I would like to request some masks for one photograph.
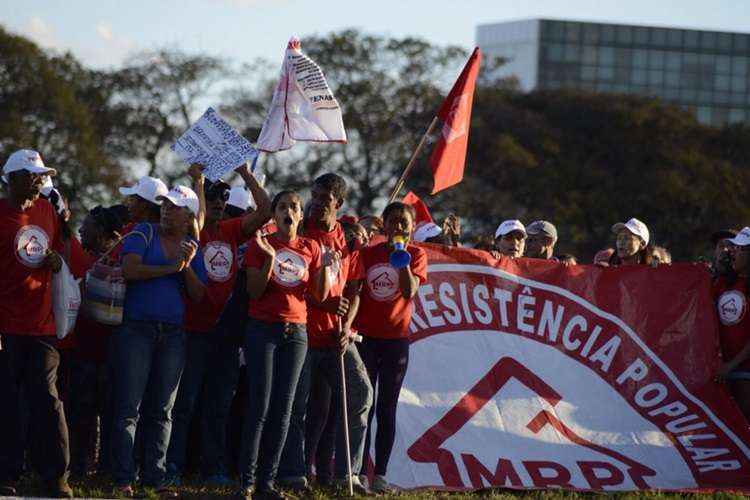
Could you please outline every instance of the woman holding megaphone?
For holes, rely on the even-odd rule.
[[[388,205],[383,212],[384,230],[387,240],[381,243],[363,248],[356,256],[348,290],[351,299],[360,303],[354,326],[364,338],[358,349],[367,370],[373,389],[377,386],[377,401],[370,411],[365,449],[365,456],[369,456],[370,431],[373,415],[377,415],[378,426],[375,441],[375,477],[371,487],[375,492],[386,492],[390,489],[385,479],[389,459],[395,438],[396,408],[402,384],[407,370],[409,355],[408,329],[413,307],[412,302],[420,284],[425,283],[427,276],[427,258],[424,250],[409,244],[416,215],[411,205],[397,202]]]

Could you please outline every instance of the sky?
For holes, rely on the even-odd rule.
[[[48,49],[71,52],[86,65],[98,68],[118,66],[133,52],[167,47],[206,53],[238,62],[249,62],[261,57],[281,63],[287,40],[293,35],[321,34],[352,27],[387,36],[417,36],[436,44],[452,44],[473,48],[476,25],[503,21],[533,18],[558,18],[746,32],[750,30],[750,7],[745,0],[551,0],[517,1],[495,0],[317,0],[0,0],[0,24],[10,31],[26,36]]]

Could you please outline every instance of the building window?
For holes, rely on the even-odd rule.
[[[630,49],[618,48],[615,51],[615,64],[619,66],[631,66],[632,62],[632,52]]]
[[[597,75],[599,80],[604,80],[609,81],[614,78],[614,68],[607,66],[600,66],[597,71]]]
[[[680,91],[681,101],[686,102],[693,102],[697,100],[697,96],[698,92],[696,90],[690,89],[683,89]]]
[[[733,92],[745,92],[747,88],[746,80],[746,76],[732,76],[731,88]]]
[[[674,101],[678,101],[679,99],[679,90],[675,89],[667,89],[665,92],[665,96],[667,100]]]
[[[732,57],[732,71],[735,75],[739,76],[743,76],[747,74],[748,62],[748,57],[740,57],[734,56],[736,57]]]
[[[582,51],[582,62],[585,64],[596,64],[597,60],[597,48],[593,46],[583,46]]]
[[[730,78],[728,75],[716,74],[714,80],[714,86],[716,90],[723,91],[729,91],[731,86]]]
[[[700,91],[698,94],[698,101],[703,104],[708,104],[710,105],[713,101],[713,93],[710,91]]]
[[[744,34],[734,34],[734,51],[743,53],[748,51],[750,47],[750,35]]]
[[[564,25],[562,22],[552,21],[546,21],[544,31],[546,36],[549,40],[556,41],[564,41]]]
[[[664,68],[665,62],[665,51],[653,50],[655,51],[650,51],[649,58],[649,67],[652,69],[660,69]]]
[[[601,47],[599,50],[599,65],[614,65],[615,56],[614,55],[614,48],[610,47]]]
[[[679,88],[681,79],[681,76],[679,72],[665,72],[665,83],[667,87],[672,88]]]
[[[731,94],[727,92],[722,92],[718,91],[714,93],[714,100],[715,102],[720,104],[729,105],[731,102]]]
[[[618,83],[626,85],[629,84],[631,77],[631,71],[629,67],[621,66],[616,66],[615,69],[615,79]]]
[[[677,48],[682,48],[683,42],[683,30],[668,30],[667,33],[668,33],[667,42],[670,47]]]
[[[599,31],[599,26],[595,24],[583,24],[583,38],[585,43],[594,43],[594,44],[598,43],[600,38]]]
[[[616,41],[616,33],[615,26],[609,25],[601,25],[601,31],[600,35],[601,37],[601,41],[605,43],[612,43]]]
[[[597,90],[601,92],[608,92],[612,91],[613,87],[614,86],[610,83],[604,82],[598,82],[596,86]]]
[[[732,93],[730,99],[731,104],[735,105],[744,106],[745,102],[745,94],[744,92],[742,93]]]
[[[575,43],[580,41],[581,37],[581,24],[574,22],[565,22],[565,28],[566,40],[569,42],[573,42]]]
[[[597,70],[595,66],[581,66],[581,79],[585,81],[596,81]]]
[[[728,56],[716,56],[716,72],[727,74],[731,73],[731,58]]]
[[[637,85],[644,85],[648,83],[648,72],[644,69],[632,69],[632,82]]]
[[[732,35],[729,33],[718,33],[718,48],[720,51],[727,52],[732,50]]]
[[[580,60],[579,49],[578,45],[566,45],[564,51],[564,60],[567,62],[577,62]]]
[[[560,44],[551,44],[546,46],[546,60],[555,62],[563,60],[564,52],[564,46]]]
[[[666,53],[666,63],[665,65],[667,70],[675,71],[679,71],[681,68],[681,64],[682,58],[681,53],[672,51]]]
[[[633,28],[630,26],[617,26],[617,42],[621,44],[631,44],[633,40]]]
[[[659,86],[663,85],[664,77],[664,72],[657,70],[650,70],[649,73],[649,86]]]
[[[648,66],[648,51],[640,49],[633,51],[633,67],[644,68]]]
[[[649,42],[649,29],[645,27],[635,27],[634,33],[635,43],[641,45],[647,45]]]
[[[715,50],[717,46],[717,38],[716,33],[710,32],[702,32],[701,35],[701,48],[709,50]]]

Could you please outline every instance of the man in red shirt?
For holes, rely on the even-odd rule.
[[[343,338],[341,324],[349,309],[350,303],[343,295],[351,260],[342,226],[337,219],[337,213],[345,201],[347,188],[345,179],[329,172],[314,180],[311,190],[311,198],[303,228],[303,235],[318,242],[323,253],[338,253],[341,257],[338,266],[334,265],[327,269],[331,283],[330,297],[320,304],[311,297],[307,297],[308,311],[307,317],[308,349],[307,356],[297,388],[290,425],[279,471],[279,484],[301,488],[307,488],[305,456],[312,457],[318,442],[305,441],[305,420],[312,379],[323,379],[331,387],[333,400],[338,402],[341,398],[340,356],[343,356],[347,381],[347,406],[350,429],[353,482],[358,494],[366,494],[367,490],[360,482],[358,476],[362,463],[368,413],[372,403],[372,388],[364,365],[356,348]],[[347,472],[345,440],[342,426],[338,427],[337,437],[335,475],[341,485],[347,484]],[[319,438],[326,419],[308,423],[307,428]],[[315,408],[309,413],[324,417],[328,412]],[[329,464],[317,464],[318,477],[324,476],[321,472]],[[309,405],[327,405],[328,401],[311,401]]]
[[[233,290],[238,267],[238,248],[271,218],[270,200],[247,166],[243,165],[237,170],[256,202],[256,209],[241,217],[223,219],[230,186],[221,180],[205,186],[205,225],[200,234],[200,243],[208,278],[206,292],[199,303],[189,302],[185,314],[186,345],[186,360],[173,412],[173,422],[167,458],[168,479],[174,486],[179,486],[185,463],[190,425],[199,397],[204,412],[212,412],[221,408],[208,408],[209,404],[216,405],[216,399],[209,401],[215,395],[207,391],[227,390],[208,381],[219,377],[227,387],[236,384],[239,366],[236,344],[216,330],[217,322]],[[220,449],[226,446],[225,429],[215,428],[226,424],[225,419],[202,419],[202,456],[201,471],[206,482],[225,486],[230,483]],[[223,400],[232,401],[230,396]]]
[[[56,174],[54,170],[45,166],[38,152],[31,150],[18,150],[10,156],[2,170],[7,182],[7,195],[0,200],[0,266],[4,270],[0,275],[0,328],[3,349],[7,350],[8,366],[12,395],[4,410],[13,414],[13,424],[4,430],[7,441],[0,443],[0,447],[17,450],[25,445],[17,439],[22,434],[18,429],[19,391],[22,386],[30,408],[30,436],[38,442],[31,448],[38,454],[33,461],[46,484],[48,496],[72,498],[73,494],[67,482],[69,467],[68,429],[64,412],[56,387],[57,373],[60,360],[55,333],[51,291],[52,274],[59,271],[62,263],[61,256],[52,249],[60,250],[61,242],[59,220],[52,205],[39,197],[44,176]],[[18,481],[17,471],[3,470],[0,495],[14,494],[13,482]]]

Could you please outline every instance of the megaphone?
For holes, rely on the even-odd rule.
[[[395,236],[392,241],[393,241],[394,248],[389,257],[389,261],[392,266],[397,269],[408,267],[411,261],[411,256],[409,252],[405,250],[406,240],[403,236]]]

